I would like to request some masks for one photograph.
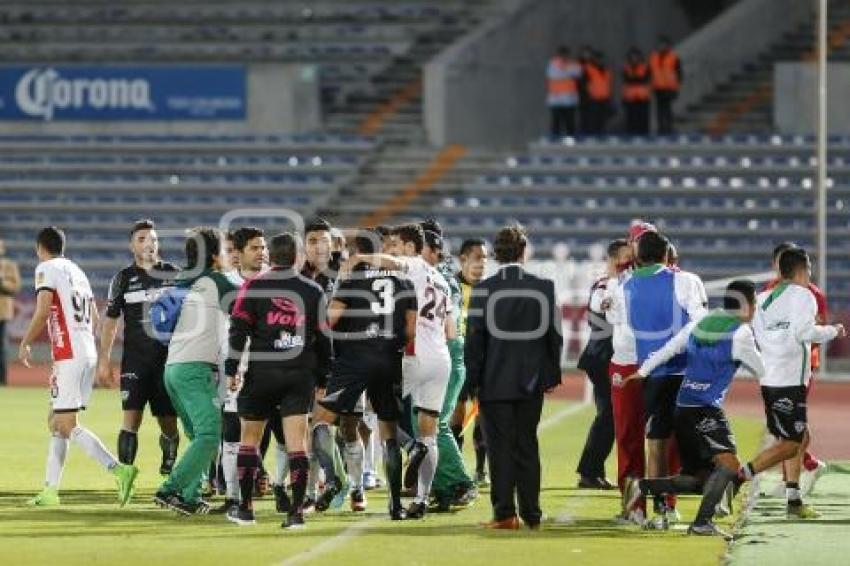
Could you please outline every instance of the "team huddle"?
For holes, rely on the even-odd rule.
[[[47,324],[52,348],[50,436],[45,487],[29,504],[40,506],[59,505],[59,482],[71,441],[115,476],[121,506],[133,497],[139,432],[146,404],[159,423],[162,483],[153,498],[156,504],[184,515],[219,514],[242,526],[256,523],[253,501],[271,486],[285,529],[304,527],[305,514],[339,508],[348,500],[354,513],[367,510],[366,492],[382,484],[376,472],[377,451],[382,453],[391,520],[420,519],[430,512],[467,507],[486,483],[486,438],[468,403],[477,393],[465,385],[464,341],[474,289],[484,276],[489,246],[482,238],[464,241],[456,261],[445,254],[441,226],[435,221],[358,230],[346,236],[320,218],[305,226],[303,236],[289,232],[268,237],[257,227],[243,227],[225,235],[213,228],[195,228],[186,234],[184,268],[161,260],[154,222],[135,222],[129,234],[133,263],[114,276],[102,321],[86,275],[64,255],[65,235],[55,227],[44,228],[37,236],[36,311],[18,350],[22,363],[29,364],[30,346]],[[778,278],[759,294],[751,281],[733,280],[725,290],[721,308],[710,310],[701,278],[676,267],[675,247],[650,224],[640,223],[608,246],[608,276],[595,284],[590,298],[591,350],[611,386],[623,521],[661,529],[678,520],[677,494],[703,494],[690,534],[727,536],[712,523],[716,513],[731,513],[731,496],[754,475],[783,462],[788,514],[806,519],[818,514],[802,502],[801,471],[818,471],[819,463],[808,455],[806,396],[820,344],[845,334],[842,325],[824,326],[822,293],[811,283],[809,255],[795,245],[782,245],[773,253]],[[742,465],[722,406],[733,377],[742,367],[761,381],[768,430],[778,441]],[[123,413],[116,457],[77,417],[88,404],[95,381],[107,385],[113,380],[110,355],[122,317],[124,331],[119,380]],[[465,431],[474,426],[476,473],[468,474],[460,451]],[[263,463],[274,438],[275,469],[270,475]],[[178,459],[178,419],[184,431],[186,449]],[[217,491],[225,499],[215,507],[207,501]],[[654,518],[647,519],[647,498],[653,501]]]
[[[151,220],[136,221],[129,232],[133,263],[113,277],[104,319],[101,323],[86,274],[64,256],[65,236],[57,227],[44,228],[37,236],[36,311],[18,352],[22,362],[29,365],[30,345],[47,324],[53,351],[51,433],[45,487],[29,504],[47,506],[60,504],[59,484],[69,443],[74,442],[115,476],[122,507],[133,497],[140,424],[147,404],[160,427],[161,474],[166,477],[154,496],[154,503],[184,515],[219,513],[239,525],[256,523],[252,501],[271,487],[285,528],[303,527],[305,514],[341,507],[348,498],[353,512],[367,509],[366,491],[382,485],[375,471],[376,447],[382,446],[391,519],[421,519],[427,512],[466,507],[478,497],[477,485],[486,481],[483,461],[478,461],[476,481],[467,473],[459,447],[469,394],[464,387],[463,335],[472,286],[482,277],[488,254],[484,240],[467,240],[460,251],[460,272],[444,254],[441,227],[434,221],[357,231],[346,238],[323,219],[305,225],[304,236],[286,232],[267,239],[259,228],[243,227],[226,234],[211,228],[197,228],[187,232],[184,268],[160,260],[156,228]],[[124,325],[120,386],[123,415],[116,457],[76,417],[87,406],[95,380],[107,386],[112,380],[110,355],[121,317]],[[264,458],[274,436],[276,466],[273,477],[264,468]],[[178,418],[188,445],[178,460]],[[217,491],[225,496],[223,504],[213,508],[205,498]]]

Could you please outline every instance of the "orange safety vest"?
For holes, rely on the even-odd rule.
[[[595,65],[590,64],[585,67],[585,71],[587,76],[587,92],[590,99],[596,101],[605,101],[611,99],[611,72],[606,68],[600,68]]]
[[[572,95],[577,95],[578,91],[577,80],[572,77],[564,77],[560,78],[548,78],[548,94],[553,96]],[[554,57],[549,63],[554,66],[561,72],[566,72],[569,67],[578,64],[568,59],[563,59],[560,57]]]
[[[657,51],[651,54],[650,59],[650,64],[652,76],[652,87],[654,90],[671,91],[678,91],[680,88],[679,78],[676,70],[678,65],[679,58],[672,50],[664,54]]]
[[[626,102],[642,102],[649,101],[651,97],[651,92],[649,84],[649,67],[644,61],[635,65],[626,64],[624,68],[623,99]]]

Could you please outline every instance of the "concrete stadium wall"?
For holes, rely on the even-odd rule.
[[[764,52],[784,34],[795,29],[810,17],[815,3],[801,0],[743,0],[721,14],[713,21],[676,46],[683,62],[685,77],[683,88],[674,108],[677,113],[685,112],[688,106],[697,103],[731,75],[742,70],[745,62],[754,60],[758,54]]]
[[[426,65],[424,73],[424,121],[430,143],[441,146],[452,142],[481,147],[520,147],[548,131],[548,111],[545,104],[545,65],[559,44],[567,44],[575,50],[585,43],[606,51],[609,65],[618,72],[629,46],[636,45],[648,52],[655,46],[658,34],[669,34],[675,41],[689,33],[689,25],[678,0],[521,0],[505,3],[504,14],[486,23],[441,53]]]
[[[817,119],[817,66],[813,63],[777,63],[774,68],[774,125],[779,133],[810,135],[816,131]],[[829,63],[827,73],[827,121],[829,134],[837,134],[850,135],[850,100],[847,95],[850,91],[850,63]]]
[[[261,63],[248,65],[246,75],[247,119],[243,121],[223,120],[167,121],[56,121],[50,122],[28,121],[1,121],[4,134],[51,134],[74,133],[109,134],[124,133],[189,134],[299,133],[320,130],[322,122],[320,102],[318,68],[314,65]]]

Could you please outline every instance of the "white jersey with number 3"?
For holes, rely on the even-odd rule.
[[[419,256],[405,258],[408,276],[412,282],[416,293],[418,306],[415,351],[416,356],[440,356],[448,357],[447,337],[445,331],[445,320],[452,315],[452,303],[450,299],[450,288],[444,277],[432,266]]]
[[[88,278],[74,262],[63,257],[58,257],[40,263],[35,269],[35,283],[36,293],[42,290],[52,291],[52,300],[48,320],[48,329],[52,348],[53,362],[96,358],[97,354],[93,329],[93,312],[96,307]]]

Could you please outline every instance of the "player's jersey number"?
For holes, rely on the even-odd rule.
[[[372,284],[372,291],[376,293],[377,301],[371,301],[371,309],[374,314],[379,315],[387,315],[392,313],[394,309],[394,293],[395,289],[394,282],[390,279],[375,279]]]
[[[447,312],[447,297],[443,294],[438,295],[434,287],[430,286],[426,288],[424,293],[426,302],[420,310],[419,316],[433,322],[436,315],[441,321],[445,319]]]

